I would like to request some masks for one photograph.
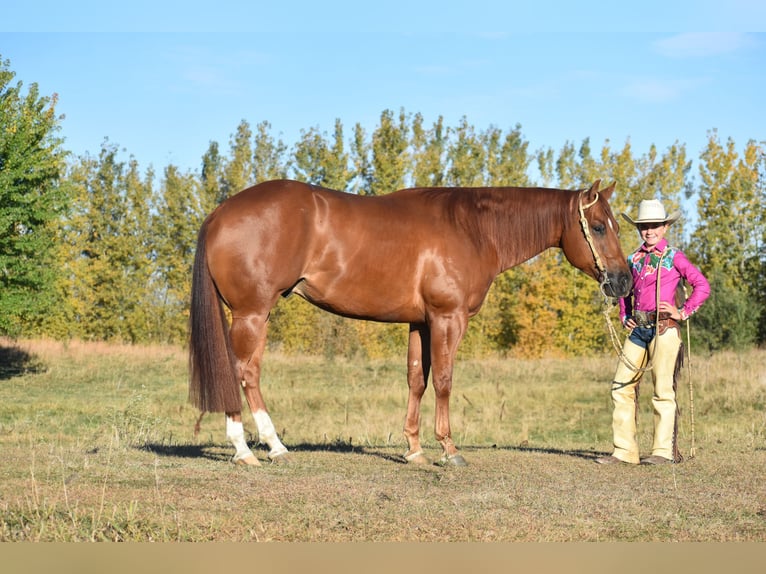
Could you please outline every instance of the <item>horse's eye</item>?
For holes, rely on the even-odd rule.
[[[604,236],[606,231],[605,226],[602,224],[598,223],[598,224],[593,225],[593,229],[596,234]]]

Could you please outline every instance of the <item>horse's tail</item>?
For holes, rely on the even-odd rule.
[[[239,385],[234,366],[235,362],[228,331],[228,322],[215,285],[209,271],[206,253],[207,223],[204,223],[199,233],[193,269],[189,327],[189,367],[190,371],[189,394],[189,401],[203,412],[239,412],[242,405]]]

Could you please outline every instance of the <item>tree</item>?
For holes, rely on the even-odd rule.
[[[230,137],[230,157],[224,162],[222,191],[224,197],[230,197],[255,183],[255,169],[253,164],[252,133],[249,123],[243,119],[238,125],[235,133]]]
[[[301,130],[301,139],[294,148],[293,157],[293,168],[295,176],[298,180],[334,189],[345,191],[350,184],[352,175],[348,167],[349,161],[349,154],[344,150],[343,135],[343,129],[340,120],[336,120],[334,133],[332,142],[328,142],[325,135],[320,132],[318,128],[312,128],[307,131]]]
[[[414,116],[412,127],[412,138],[411,142],[412,154],[412,182],[415,187],[438,187],[444,185],[444,157],[447,140],[442,116],[441,115],[431,128],[427,130],[423,127],[423,116],[419,113]]]
[[[451,186],[462,187],[471,187],[484,185],[485,179],[485,149],[480,136],[476,134],[473,126],[469,125],[466,117],[462,117],[458,127],[450,130],[450,136],[457,138],[450,141],[447,152],[448,164],[446,183]]]
[[[139,175],[137,162],[132,158],[127,165],[118,159],[118,148],[104,141],[98,159],[85,155],[71,168],[69,176],[73,190],[71,214],[62,236],[69,252],[64,270],[67,281],[67,312],[71,318],[69,335],[94,340],[112,340],[124,342],[136,342],[148,340],[152,318],[145,308],[153,274],[153,263],[150,251],[150,217],[153,173],[150,169],[143,181]]]
[[[720,142],[715,131],[709,135],[708,145],[701,155],[702,162],[699,169],[701,180],[697,205],[700,223],[692,236],[694,240],[694,252],[705,267],[718,270],[735,286],[744,286],[753,278],[749,263],[757,258],[757,247],[759,239],[759,223],[757,215],[762,208],[758,191],[757,148],[753,142],[749,143],[741,160],[730,138],[724,147]]]
[[[184,342],[186,337],[191,288],[191,273],[198,231],[206,214],[203,210],[200,200],[200,182],[190,174],[183,174],[174,165],[166,167],[152,223],[152,244],[156,271],[153,288],[150,295],[155,319],[154,339],[166,342]]]
[[[373,168],[370,159],[370,145],[367,141],[366,132],[358,122],[354,127],[354,131],[351,148],[351,159],[353,166],[352,192],[361,195],[370,195],[372,187]]]
[[[275,141],[271,133],[271,123],[264,121],[256,125],[256,132],[253,138],[252,166],[253,172],[253,184],[273,179],[285,179],[290,164],[283,158],[288,148],[280,138]]]
[[[763,263],[762,240],[764,236],[763,223],[763,193],[759,178],[759,148],[752,140],[748,143],[741,159],[731,138],[724,147],[719,140],[716,131],[709,133],[708,145],[701,155],[702,162],[699,169],[702,182],[700,186],[697,207],[700,223],[692,234],[693,242],[688,248],[692,258],[703,271],[717,279],[709,301],[702,309],[696,321],[701,328],[720,329],[721,325],[733,322],[738,326],[739,336],[722,339],[711,334],[706,339],[727,346],[742,346],[743,334],[747,334],[746,342],[753,343],[759,331],[758,323],[764,312],[764,303],[759,289]],[[730,315],[732,311],[744,308],[746,312]]]
[[[217,142],[211,141],[208,148],[202,159],[202,166],[200,178],[201,188],[201,202],[202,208],[205,213],[209,213],[216,206],[226,199],[226,191],[224,183],[224,159],[219,152],[219,146]]]
[[[61,146],[63,141],[57,136],[62,118],[55,114],[57,96],[40,97],[37,84],[31,84],[26,95],[22,94],[22,83],[11,84],[16,74],[9,69],[9,61],[0,60],[0,333],[15,336],[40,324],[46,313],[55,306],[55,289],[57,277],[55,265],[56,222],[66,205],[66,191],[61,179],[65,166],[65,153]]]
[[[405,186],[406,175],[409,169],[408,145],[409,129],[405,112],[401,110],[397,120],[391,110],[386,110],[381,114],[380,123],[373,133],[371,146],[372,158],[372,171],[369,191],[371,195],[380,195],[390,193]]]
[[[349,189],[353,176],[353,174],[349,167],[350,158],[349,153],[345,151],[343,126],[340,119],[336,119],[333,135],[332,144],[328,150],[325,160],[324,176],[324,185],[330,188],[345,191]]]
[[[486,152],[486,184],[492,186],[526,186],[530,185],[528,170],[531,162],[532,157],[528,152],[528,143],[522,137],[520,124],[517,124],[514,129],[503,136],[502,131],[497,128],[491,127],[483,135],[484,145]]]

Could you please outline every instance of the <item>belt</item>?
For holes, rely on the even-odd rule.
[[[637,325],[644,328],[657,326],[656,325],[658,317],[656,312],[634,311],[633,318]],[[671,314],[668,312],[659,312],[659,320],[671,319]]]

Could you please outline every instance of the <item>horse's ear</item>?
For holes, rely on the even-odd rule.
[[[599,193],[599,189],[601,180],[597,179],[589,188],[584,196],[586,200],[586,203],[590,203],[596,199],[597,199]]]
[[[600,192],[604,199],[608,201],[612,194],[614,190],[616,185],[616,181],[613,181],[612,184],[605,188]]]

